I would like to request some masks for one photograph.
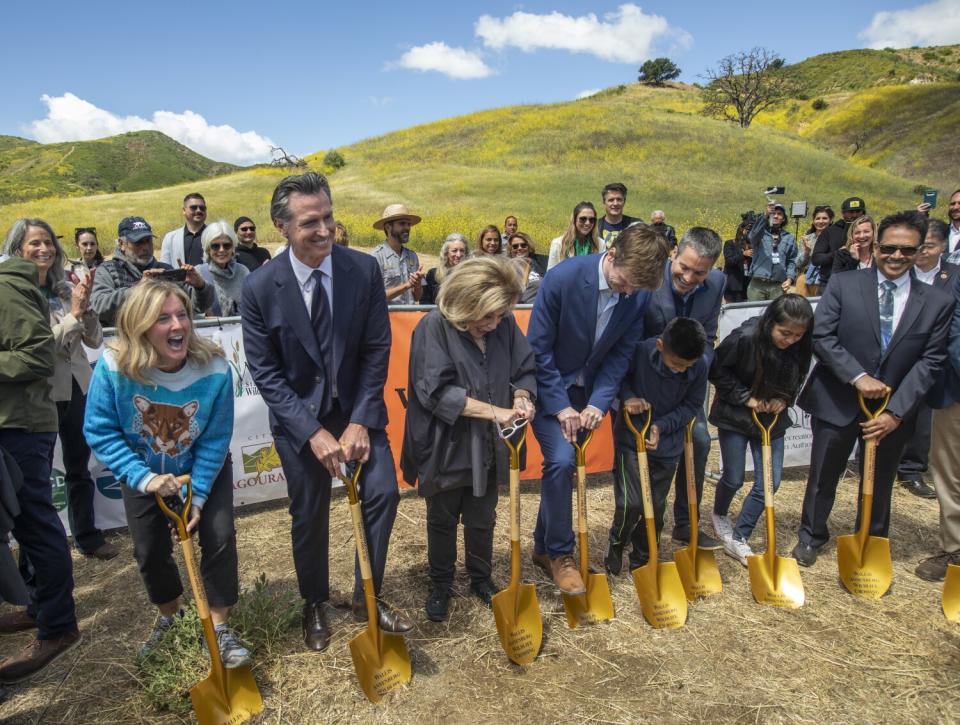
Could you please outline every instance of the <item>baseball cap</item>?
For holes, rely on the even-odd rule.
[[[841,209],[842,212],[851,211],[857,211],[862,213],[866,213],[866,205],[863,199],[858,197],[851,197],[846,199],[842,202]]]
[[[121,220],[118,226],[118,236],[133,242],[138,242],[148,237],[153,237],[154,235],[150,226],[143,217],[135,216],[131,216]]]

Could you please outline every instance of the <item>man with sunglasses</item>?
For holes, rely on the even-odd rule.
[[[174,268],[187,264],[197,266],[203,262],[203,250],[201,240],[207,214],[206,202],[201,194],[195,192],[188,194],[184,197],[182,214],[186,222],[183,227],[170,231],[164,236],[161,247],[160,261]]]
[[[241,216],[234,221],[234,228],[239,244],[236,251],[237,261],[252,272],[271,259],[271,255],[268,249],[256,245],[256,225],[249,217]]]
[[[816,561],[819,549],[830,539],[827,524],[839,481],[854,445],[872,439],[878,442],[870,536],[888,536],[892,487],[901,455],[914,430],[918,409],[941,373],[945,360],[947,336],[955,301],[945,291],[917,281],[912,269],[927,231],[927,219],[911,210],[889,215],[880,223],[874,250],[876,267],[840,273],[824,292],[816,310],[813,337],[817,363],[799,397],[799,407],[811,414],[812,453],[798,536],[793,555],[801,565],[810,566]],[[858,393],[875,409],[890,392],[886,410],[873,420],[865,420],[858,402]]]

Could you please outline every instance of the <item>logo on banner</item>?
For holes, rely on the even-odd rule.
[[[121,484],[112,474],[97,478],[95,482],[97,490],[107,499],[118,500],[122,499],[121,488]]]
[[[241,352],[241,344],[239,338],[232,342],[229,362],[234,374],[234,394],[235,398],[240,398],[246,396],[260,396],[259,391],[250,373],[244,356]]]
[[[274,441],[269,443],[241,447],[243,469],[245,473],[259,475],[281,467],[281,462]]]
[[[65,472],[57,469],[51,469],[52,502],[57,512],[63,511],[67,506],[67,492],[66,487]]]

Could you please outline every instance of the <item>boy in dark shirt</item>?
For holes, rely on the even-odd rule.
[[[613,575],[621,573],[623,548],[631,541],[630,570],[643,566],[649,559],[645,528],[640,523],[644,515],[635,438],[623,419],[623,409],[635,417],[635,426],[640,429],[640,416],[652,407],[652,423],[647,435],[647,446],[655,524],[658,540],[663,523],[666,499],[683,449],[685,428],[705,398],[709,366],[702,356],[706,343],[706,335],[702,325],[696,320],[679,316],[669,322],[659,337],[647,339],[638,345],[630,370],[621,387],[621,411],[614,426],[615,454],[615,510],[605,563],[608,572]]]

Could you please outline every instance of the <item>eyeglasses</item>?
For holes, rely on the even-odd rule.
[[[519,243],[511,244],[511,248],[515,250],[526,249],[530,246],[528,244],[524,242],[525,243]]]
[[[588,217],[582,216],[577,218],[577,221],[581,223],[588,223],[592,224],[596,222],[596,217]]]
[[[529,420],[525,418],[517,418],[510,424],[504,427],[502,427],[494,420],[500,438],[505,440],[511,437],[529,423]]]
[[[227,251],[233,248],[232,241],[227,243],[212,243],[209,245],[211,250],[216,251],[222,250]]]
[[[206,205],[198,204],[194,204],[187,207],[192,211],[196,211],[200,210],[205,212],[207,208]]]
[[[249,226],[245,227],[239,227],[238,230],[240,232],[252,232],[256,231],[256,227],[254,226]]]
[[[904,246],[879,244],[877,248],[880,253],[884,255],[890,256],[894,254],[898,251],[905,257],[911,257],[917,254],[920,248],[911,246]]]

